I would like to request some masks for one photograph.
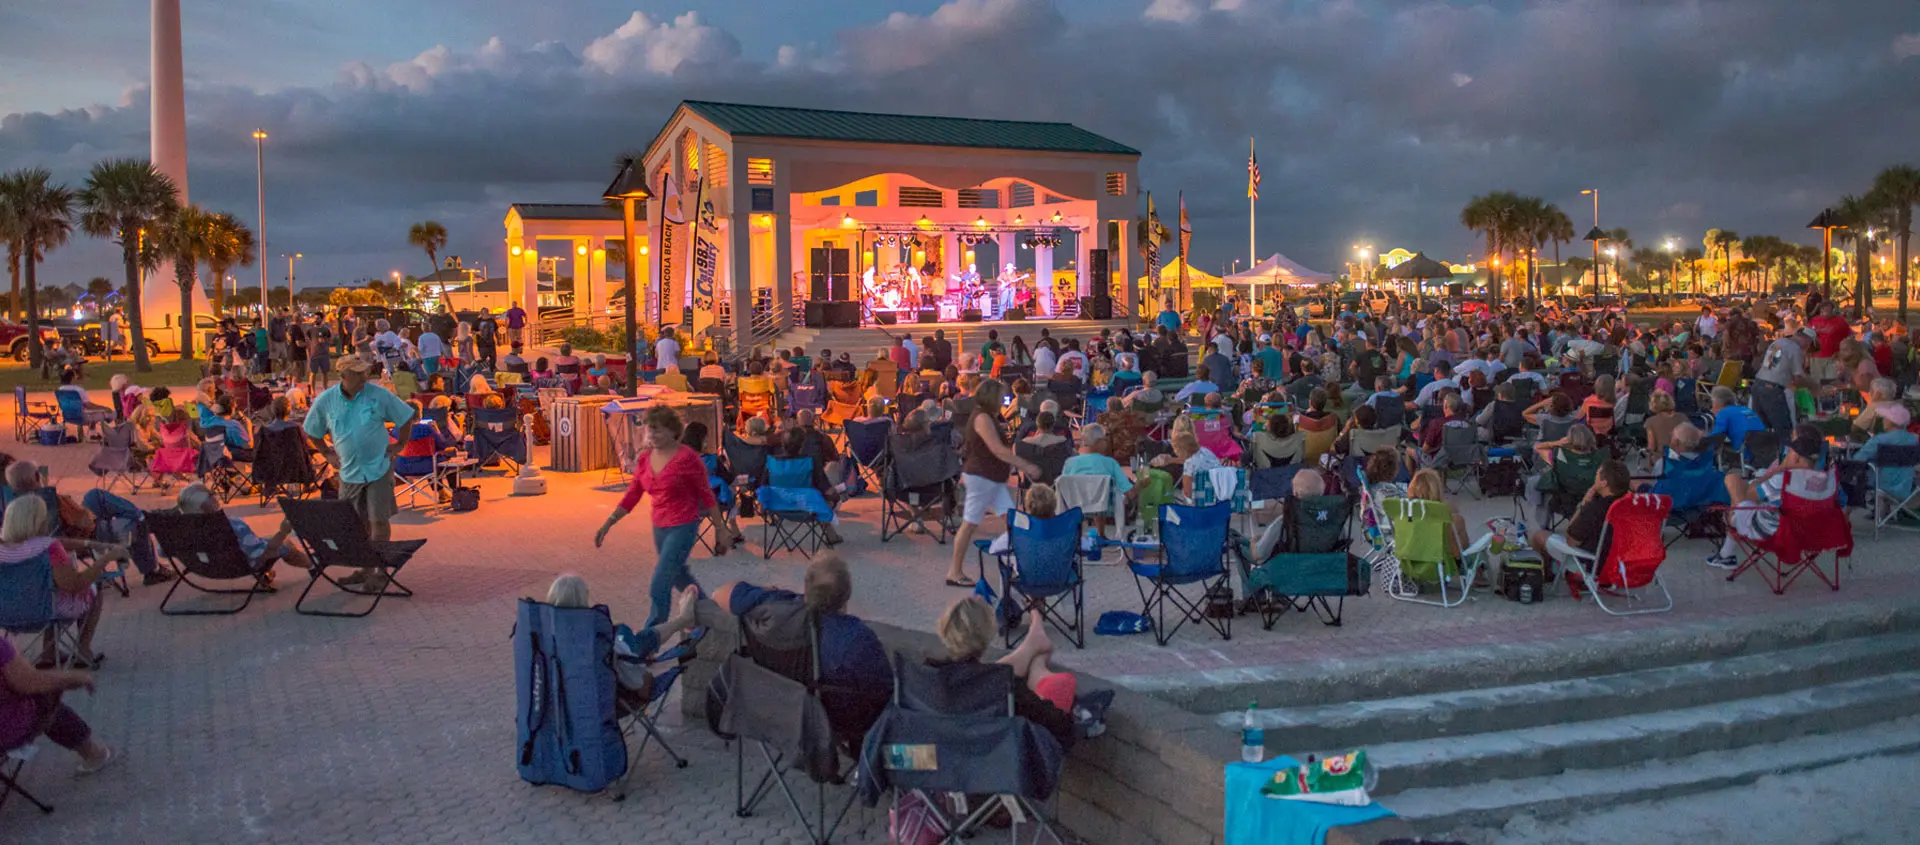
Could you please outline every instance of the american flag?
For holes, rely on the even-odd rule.
[[[1260,170],[1250,142],[1250,150],[1247,168],[1249,177],[1247,196],[1251,199],[1257,199],[1259,195],[1259,187],[1261,180]]]

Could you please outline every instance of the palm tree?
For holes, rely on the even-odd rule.
[[[37,264],[52,250],[64,244],[70,236],[73,226],[74,192],[63,185],[53,184],[51,174],[44,169],[32,168],[8,174],[0,184],[6,193],[0,196],[0,206],[8,208],[1,216],[9,219],[26,246],[21,253],[26,304],[30,361],[36,369],[42,361],[43,351],[40,341],[36,275]]]
[[[1473,198],[1460,212],[1459,219],[1462,226],[1472,231],[1484,234],[1486,241],[1485,257],[1490,266],[1487,291],[1489,307],[1500,301],[1500,281],[1496,261],[1504,244],[1514,237],[1513,223],[1522,200],[1516,194],[1506,191],[1497,191]]]
[[[1766,273],[1778,252],[1776,245],[1780,240],[1772,236],[1762,235],[1754,235],[1743,238],[1740,244],[1740,252],[1763,273],[1763,285],[1767,282]]]
[[[1735,231],[1712,229],[1707,234],[1704,244],[1710,253],[1714,251],[1719,252],[1723,260],[1723,269],[1721,284],[1723,294],[1730,292],[1729,284],[1732,274],[1732,251],[1741,241],[1740,236]]]
[[[181,302],[180,310],[181,354],[182,359],[192,359],[193,291],[199,283],[198,266],[213,250],[213,216],[197,205],[189,204],[178,208],[161,222],[157,248],[162,255],[173,262],[176,282],[180,288]]]
[[[445,247],[448,237],[445,227],[437,221],[428,220],[413,224],[409,231],[407,238],[409,244],[426,252],[430,261],[430,273],[440,270],[437,255]]]
[[[1920,205],[1920,169],[1909,165],[1897,165],[1883,170],[1876,178],[1869,195],[1870,201],[1892,218],[1892,232],[1896,240],[1896,255],[1898,266],[1898,318],[1904,326],[1907,319],[1909,291],[1910,249],[1914,206]]]
[[[0,175],[0,242],[4,242],[7,253],[8,272],[11,284],[11,292],[6,311],[8,315],[17,321],[21,315],[22,300],[20,294],[22,261],[26,250],[26,236],[24,227],[13,211],[13,207],[7,198],[24,191],[25,171],[16,171]]]
[[[82,228],[90,236],[114,239],[121,247],[125,283],[122,306],[128,318],[129,340],[137,373],[152,370],[143,328],[141,274],[158,266],[158,250],[141,250],[146,231],[158,232],[159,222],[169,216],[178,204],[177,191],[171,179],[144,159],[105,160],[94,166],[79,197]]]
[[[217,307],[224,301],[226,272],[233,266],[254,266],[256,247],[254,235],[246,225],[232,214],[223,212],[212,216],[209,222],[209,250],[204,257],[213,280],[214,290],[213,301]]]
[[[1689,269],[1690,281],[1690,287],[1693,293],[1699,293],[1699,276],[1701,265],[1705,258],[1705,254],[1701,248],[1693,247],[1688,247],[1681,252],[1681,258],[1686,264]]]
[[[1876,248],[1877,229],[1887,228],[1883,209],[1875,206],[1869,198],[1856,195],[1846,195],[1836,204],[1835,210],[1847,227],[1834,233],[1836,240],[1850,244],[1854,251],[1854,315],[1856,319],[1863,316],[1870,308],[1872,297],[1872,279],[1871,260]]]

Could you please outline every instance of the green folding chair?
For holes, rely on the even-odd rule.
[[[1393,526],[1393,555],[1403,576],[1400,589],[1388,593],[1399,600],[1448,608],[1455,607],[1467,601],[1474,581],[1483,562],[1492,537],[1490,533],[1469,547],[1455,531],[1452,510],[1447,504],[1423,500],[1387,499],[1382,506]],[[1422,585],[1438,585],[1439,600],[1419,597]],[[1461,553],[1457,556],[1448,553],[1447,541],[1450,536]]]

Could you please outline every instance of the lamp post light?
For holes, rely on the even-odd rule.
[[[1847,228],[1846,224],[1840,220],[1831,208],[1825,208],[1808,224],[1808,228],[1821,230],[1823,234],[1822,262],[1823,266],[1823,295],[1831,298],[1831,247],[1833,230]]]
[[[288,268],[287,279],[290,296],[296,273],[296,261],[304,257],[303,253],[282,254],[287,261]],[[261,306],[262,320],[264,324],[267,307],[264,297]],[[263,298],[266,293],[266,289],[263,285]]]
[[[1663,245],[1664,250],[1668,253],[1667,272],[1668,277],[1665,286],[1665,292],[1668,296],[1672,295],[1674,277],[1677,273],[1677,260],[1678,240],[1674,238],[1668,238]]]
[[[259,264],[262,299],[262,321],[265,321],[268,286],[268,281],[264,258],[267,243],[264,213],[264,142],[269,136],[264,130],[257,129],[251,134],[256,143],[257,209],[257,222],[256,245],[261,254],[262,259]],[[217,313],[222,305],[215,302],[214,307]]]
[[[625,303],[624,324],[627,336],[627,378],[624,391],[627,396],[635,395],[640,358],[638,351],[639,337],[636,319],[639,308],[637,277],[636,245],[634,240],[635,202],[651,198],[651,194],[646,187],[644,177],[636,168],[637,162],[629,160],[622,168],[603,194],[604,200],[621,202],[624,267],[624,289]]]

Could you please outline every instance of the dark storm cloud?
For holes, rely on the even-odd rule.
[[[1859,191],[1882,165],[1919,160],[1920,112],[1909,105],[1920,84],[1920,9],[1907,0],[1853,0],[1842,13],[1802,0],[1395,2],[1384,0],[1169,0],[1091,6],[1067,0],[954,0],[930,12],[850,22],[827,44],[798,44],[762,56],[695,14],[606,21],[605,35],[586,43],[523,43],[508,32],[482,45],[444,45],[390,66],[348,65],[329,83],[259,92],[241,84],[189,86],[193,198],[251,217],[253,177],[249,129],[269,127],[270,252],[296,247],[309,256],[305,279],[374,275],[423,263],[401,244],[407,224],[429,216],[443,220],[455,234],[448,251],[499,262],[501,219],[508,201],[590,201],[614,154],[646,143],[680,98],[1072,121],[1145,150],[1142,181],[1171,207],[1175,190],[1187,191],[1202,267],[1243,255],[1246,138],[1258,136],[1264,177],[1260,245],[1334,270],[1355,238],[1460,256],[1476,242],[1453,221],[1470,195],[1499,187],[1544,196],[1583,221],[1582,187],[1601,187],[1603,223],[1631,227],[1644,242],[1671,234],[1694,241],[1708,225],[1801,237],[1805,218],[1842,193]],[[146,100],[138,89],[119,104],[0,119],[0,168],[42,163],[71,178],[100,156],[145,153]],[[101,251],[75,247],[54,268],[88,276]]]

